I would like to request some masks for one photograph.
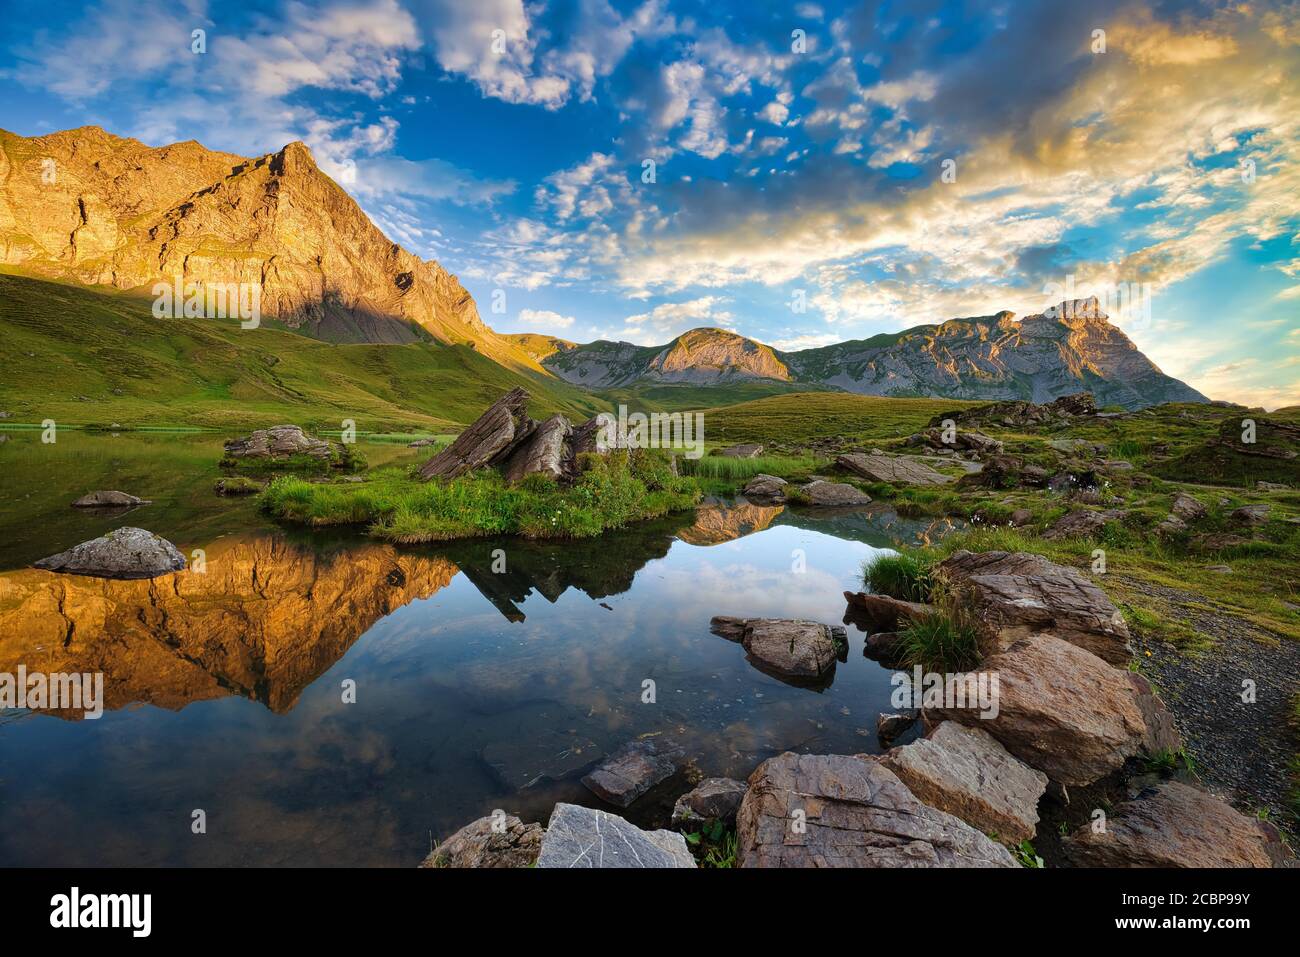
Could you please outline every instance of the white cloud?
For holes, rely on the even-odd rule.
[[[547,331],[558,329],[566,329],[572,327],[576,321],[574,317],[562,315],[550,310],[521,309],[518,315],[518,323]]]

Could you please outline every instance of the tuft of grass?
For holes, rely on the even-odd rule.
[[[929,601],[932,586],[931,569],[935,557],[926,552],[908,551],[899,553],[878,555],[864,563],[862,571],[864,583],[873,592],[902,600],[925,603]]]
[[[1168,774],[1184,771],[1196,777],[1196,769],[1193,757],[1184,747],[1174,750],[1166,748],[1150,754],[1145,762],[1147,771]]]
[[[791,457],[779,456],[760,456],[753,458],[737,458],[712,455],[694,459],[678,458],[679,469],[683,475],[708,479],[723,479],[733,482],[741,482],[761,473],[787,478],[807,476],[817,470],[819,461],[810,456]]]
[[[536,474],[515,485],[508,485],[495,470],[485,470],[447,482],[423,482],[396,468],[374,473],[367,482],[352,484],[317,484],[293,477],[277,478],[262,496],[261,506],[276,518],[308,525],[368,524],[370,535],[397,543],[410,544],[495,535],[519,535],[530,538],[586,538],[614,528],[693,507],[701,495],[693,479],[673,475],[666,461],[650,451],[614,451],[605,456],[584,456],[582,475],[571,485],[564,485]]]
[[[933,614],[911,620],[900,628],[898,646],[902,663],[908,667],[919,666],[928,671],[956,673],[972,670],[981,661],[978,632],[973,623],[963,610],[951,604]]]

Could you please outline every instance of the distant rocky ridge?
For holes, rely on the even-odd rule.
[[[1209,401],[1200,392],[1160,371],[1103,312],[1095,299],[1067,301],[1043,314],[1016,319],[1010,312],[919,326],[900,332],[813,349],[783,352],[723,329],[693,329],[664,346],[643,347],[623,342],[597,341],[583,346],[556,339],[532,352],[547,370],[569,382],[591,388],[619,387],[641,382],[687,382],[699,385],[758,380],[816,384],[867,395],[943,397],[966,400],[1022,400],[1041,402],[1084,391],[1092,392],[1100,406],[1117,405],[1132,409],[1173,401]]]
[[[422,339],[469,346],[508,368],[547,372],[572,384],[599,390],[639,383],[710,385],[753,382],[800,384],[870,395],[1042,401],[1082,391],[1092,391],[1099,404],[1138,408],[1170,401],[1206,401],[1199,392],[1159,371],[1103,313],[1096,300],[1076,300],[1019,321],[1010,313],[954,320],[819,348],[786,352],[723,329],[693,329],[661,347],[602,341],[582,345],[544,334],[499,335],[482,321],[470,292],[436,262],[422,260],[387,238],[348,194],[318,168],[306,146],[297,142],[255,159],[211,150],[193,141],[153,147],[88,126],[29,139],[0,129],[0,264],[37,275],[146,293],[158,282],[256,285],[263,317],[327,341],[401,344]]]
[[[448,344],[466,344],[508,367],[538,369],[532,356],[485,325],[469,292],[437,262],[421,260],[386,237],[343,189],[320,170],[305,145],[295,142],[274,153],[252,159],[210,150],[193,141],[155,148],[89,126],[29,139],[0,129],[0,264],[51,277],[146,292],[159,281],[209,284],[258,283],[262,315],[318,338],[341,342],[400,343],[426,339]]]

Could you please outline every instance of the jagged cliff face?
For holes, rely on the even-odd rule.
[[[1187,385],[1162,373],[1091,300],[1066,301],[1047,313],[1017,319],[1009,312],[918,327],[899,334],[794,353],[787,357],[799,377],[822,382],[859,393],[877,395],[923,395],[976,400],[1024,399],[1039,402],[1082,391],[1091,391],[1099,404],[1137,408],[1172,401],[1206,401],[1206,397]]]
[[[89,126],[41,137],[26,138],[0,130],[0,262],[48,276],[145,292],[158,281],[260,284],[262,315],[330,341],[396,343],[425,338],[448,344],[465,343],[507,366],[537,368],[534,358],[483,324],[470,293],[436,262],[422,260],[387,239],[346,192],[320,171],[305,145],[293,142],[277,153],[250,159],[206,149],[193,141],[155,148]]]
[[[189,570],[147,581],[121,581],[25,570],[0,575],[0,672],[15,673],[20,663],[30,672],[104,673],[105,709],[112,710],[140,702],[175,710],[192,702],[236,694],[258,701],[277,713],[291,709],[307,686],[336,662],[373,623],[413,600],[427,598],[449,584],[459,569],[447,560],[403,554],[390,546],[362,545],[331,556],[270,536],[224,542],[208,549],[206,573]]]
[[[1063,303],[1050,313],[1017,319],[1008,311],[985,317],[958,319],[858,341],[785,353],[721,330],[693,330],[664,347],[639,347],[624,343],[599,342],[570,348],[543,358],[544,367],[570,382],[600,386],[623,385],[638,381],[671,381],[710,384],[746,377],[829,385],[860,394],[892,396],[929,396],[978,400],[1025,399],[1040,402],[1082,391],[1092,391],[1099,404],[1138,408],[1170,401],[1206,401],[1206,396],[1161,372],[1099,308],[1095,299]]]

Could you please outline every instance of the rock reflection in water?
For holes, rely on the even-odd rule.
[[[46,673],[101,672],[105,675],[105,707],[112,710],[140,702],[176,711],[190,702],[234,694],[260,702],[274,712],[289,711],[307,686],[326,670],[376,621],[415,599],[427,598],[448,584],[458,569],[446,560],[401,553],[391,546],[364,544],[343,550],[321,552],[270,535],[241,540],[221,540],[206,550],[205,571],[191,569],[150,580],[121,581],[28,570],[0,574],[0,672],[14,673],[18,664]]]
[[[57,721],[39,713],[1,723],[0,860],[16,864],[415,864],[435,840],[498,807],[543,821],[556,801],[593,802],[577,779],[606,754],[642,734],[679,740],[704,774],[745,777],[761,759],[784,750],[853,753],[876,750],[875,715],[889,708],[889,672],[861,656],[862,633],[850,631],[850,654],[821,694],[789,686],[754,669],[736,646],[709,633],[709,619],[716,614],[837,620],[864,558],[925,526],[903,520],[872,533],[870,514],[819,517],[796,510],[724,503],[592,541],[560,543],[485,540],[407,550],[358,541],[313,546],[279,535],[221,540],[207,547],[207,568],[145,582],[105,581],[26,570],[0,575],[0,670],[103,671],[109,711],[99,721]],[[188,813],[203,806],[222,839],[195,842],[188,834]],[[340,703],[340,681],[356,681],[357,704]],[[657,813],[648,797],[630,809],[633,820]],[[493,548],[505,549],[506,572],[492,572]],[[793,552],[806,554],[806,572],[792,574]],[[642,700],[646,680],[655,682],[656,702]]]

